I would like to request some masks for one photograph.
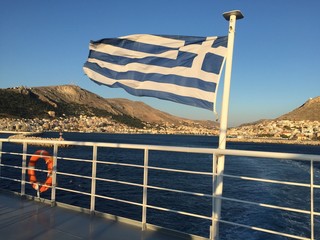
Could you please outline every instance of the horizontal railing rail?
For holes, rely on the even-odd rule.
[[[320,162],[320,155],[271,152],[226,149],[226,150],[210,148],[181,147],[150,145],[94,142],[63,141],[41,140],[13,139],[0,139],[0,179],[13,181],[21,183],[21,195],[25,195],[25,184],[33,184],[26,179],[27,171],[30,169],[27,164],[27,158],[35,155],[27,152],[28,144],[33,144],[38,143],[50,145],[53,150],[53,157],[54,161],[53,172],[53,181],[52,186],[47,186],[52,190],[51,199],[53,205],[56,201],[56,190],[90,196],[90,212],[96,212],[95,206],[96,198],[104,199],[137,206],[142,208],[141,225],[143,230],[147,228],[148,224],[147,219],[147,209],[151,209],[184,215],[211,221],[213,220],[226,224],[290,238],[295,239],[315,239],[314,216],[320,216],[320,212],[314,211],[314,189],[320,189],[320,185],[314,184],[314,162]],[[174,152],[202,154],[209,154],[213,156],[221,156],[219,155],[242,157],[250,157],[254,158],[258,161],[263,158],[286,160],[295,161],[293,160],[306,161],[310,163],[310,183],[305,183],[247,176],[241,176],[230,174],[225,174],[219,175],[225,178],[264,183],[301,187],[310,189],[310,210],[301,209],[233,198],[204,193],[171,188],[148,184],[148,179],[150,175],[149,170],[164,172],[189,174],[212,177],[214,180],[218,175],[212,171],[210,172],[170,168],[170,167],[149,166],[148,161],[150,151]],[[213,219],[215,215],[209,216],[185,211],[181,211],[148,203],[148,190],[152,190],[150,189],[213,199],[217,199],[271,209],[305,214],[310,216],[310,237],[300,236],[254,226],[232,222],[222,219]],[[96,181],[114,183],[140,188],[143,190],[141,202],[138,202],[120,198],[102,195],[96,193]],[[104,165],[117,166],[140,169],[143,170],[143,175],[140,183],[104,178],[97,176],[97,165]],[[142,150],[144,161],[140,164],[127,163],[110,161],[106,159],[97,159],[98,151],[99,148],[133,149]],[[64,187],[56,184],[56,180],[62,176],[73,177],[83,179],[90,180],[91,184],[87,192]],[[92,158],[78,158],[70,156],[60,156],[58,150],[60,146],[79,146],[92,147]],[[75,162],[90,164],[92,171],[89,175],[84,175],[57,170],[60,161]],[[2,168],[21,169],[21,179],[1,175]],[[5,155],[17,157],[21,157],[21,165],[14,165],[6,164],[2,161]],[[4,144],[15,143],[23,145],[22,152],[4,150]],[[47,173],[47,170],[31,168],[37,172],[42,172]]]

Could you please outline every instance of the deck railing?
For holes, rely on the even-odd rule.
[[[26,184],[32,184],[27,180],[28,160],[33,154],[28,152],[28,146],[35,144],[48,144],[52,145],[53,153],[53,171],[52,178],[51,195],[50,200],[53,206],[56,202],[56,191],[58,190],[85,195],[90,197],[90,212],[95,213],[97,208],[95,206],[97,198],[110,200],[141,207],[142,211],[141,222],[140,222],[142,230],[147,229],[150,225],[147,220],[148,209],[151,209],[189,216],[212,222],[212,226],[221,223],[271,234],[294,239],[316,239],[315,234],[315,216],[320,216],[320,212],[315,212],[314,199],[314,189],[320,189],[320,185],[314,184],[314,162],[320,162],[320,155],[281,153],[271,152],[233,150],[224,150],[209,148],[182,147],[164,146],[110,143],[94,142],[61,141],[27,140],[18,140],[0,139],[0,180],[6,180],[19,182],[21,187],[19,194],[26,195]],[[213,155],[212,161],[214,161],[218,155],[260,158],[269,158],[294,161],[297,160],[302,160],[310,163],[310,182],[306,183],[259,178],[227,174],[223,174],[224,178],[240,179],[250,181],[302,187],[310,189],[310,206],[309,210],[279,206],[275,205],[221,196],[218,196],[213,189],[213,194],[208,194],[155,186],[148,184],[149,174],[149,170],[201,175],[212,177],[212,188],[215,189],[215,184],[217,176],[215,172],[215,163],[211,172],[185,170],[162,167],[149,166],[149,155],[150,151],[178,152]],[[216,199],[266,208],[310,215],[310,236],[296,235],[249,225],[223,220],[225,219],[215,219],[215,214],[213,209],[211,216],[204,215],[171,209],[154,205],[148,204],[148,190],[156,190],[209,198],[212,199],[212,206],[208,206],[209,209],[213,208]],[[97,177],[97,164],[102,165],[113,165],[134,168],[138,168],[143,170],[143,178],[142,183],[137,183]],[[132,201],[103,195],[96,193],[96,185],[97,181],[121,184],[131,186],[142,188],[142,197],[141,202]],[[143,151],[143,164],[136,164],[107,161],[102,161],[98,159],[98,150],[103,148],[132,149],[137,149]],[[80,191],[63,187],[56,184],[57,180],[60,176],[67,176],[85,179],[91,181],[91,192],[86,192]],[[57,171],[60,160],[79,162],[83,162],[91,164],[92,171],[90,176],[72,173],[63,172],[63,169]],[[92,147],[92,159],[84,159],[61,156],[58,154],[59,147],[66,146],[83,146]],[[3,175],[1,170],[5,168],[13,168],[21,170],[21,179]],[[9,160],[3,161],[5,155],[7,160],[10,156],[17,156],[21,157],[21,165],[12,165],[7,162]],[[6,144],[22,144],[22,152],[6,150]],[[214,227],[210,228],[210,239],[214,239]],[[38,172],[47,172],[47,170],[39,169],[34,169]]]

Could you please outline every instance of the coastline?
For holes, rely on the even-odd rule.
[[[318,140],[295,140],[268,138],[245,138],[227,137],[227,142],[231,142],[258,143],[282,144],[299,145],[305,145],[320,146],[320,141]],[[48,140],[63,140],[63,138],[43,138],[39,136],[44,132],[18,132],[10,131],[13,135],[8,138],[11,139],[30,139],[39,140],[43,139]],[[205,134],[207,135],[197,134],[182,134],[184,135],[210,136],[214,136],[219,137],[219,135],[211,135]],[[118,134],[130,134],[134,135],[138,133],[131,133],[129,132],[127,133],[122,132]],[[9,133],[10,132],[9,131],[0,131],[0,133]],[[154,135],[154,133],[143,133],[146,134]],[[172,133],[168,134],[161,134],[166,135],[172,135]],[[178,133],[177,133],[175,134],[178,135],[182,135]],[[111,131],[110,134],[112,134]]]
[[[42,134],[42,132],[31,132],[27,133],[23,133],[25,134],[17,133],[19,134],[14,134],[8,137],[9,140],[12,139],[32,140],[46,140],[59,141],[63,141],[62,134],[60,138],[46,138],[40,137],[38,136]],[[54,144],[44,143],[34,142],[30,142],[29,145],[35,146],[48,147],[52,147],[53,145]],[[60,145],[60,147],[66,147],[69,145],[62,144],[64,145]]]
[[[240,142],[259,143],[263,143],[278,144],[282,144],[301,145],[305,145],[320,146],[320,141],[310,140],[293,140],[281,139],[263,138],[227,138],[227,142]]]

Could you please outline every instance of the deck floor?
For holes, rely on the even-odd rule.
[[[133,240],[137,239],[142,240],[167,240],[180,239],[176,236],[170,236],[158,231],[150,231],[142,232],[141,229],[135,226],[99,217],[69,209],[58,207],[52,207],[48,204],[20,198],[16,196],[0,193],[0,238],[10,240],[24,240],[28,239],[37,240],[57,240],[93,239],[116,240]]]

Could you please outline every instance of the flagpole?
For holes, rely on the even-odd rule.
[[[236,20],[244,18],[240,10],[235,10],[233,11],[223,13],[224,18],[229,22],[229,27],[228,40],[226,62],[225,74],[224,81],[224,86],[222,102],[221,117],[220,124],[219,145],[219,149],[226,149],[227,126],[228,118],[229,102],[230,88],[232,65],[233,51]],[[213,168],[216,175],[213,176],[214,180],[213,192],[215,197],[213,197],[213,208],[214,212],[213,216],[212,223],[213,230],[210,238],[215,240],[219,238],[219,223],[221,212],[221,199],[223,188],[223,177],[225,157],[226,156],[222,155],[214,158]]]

